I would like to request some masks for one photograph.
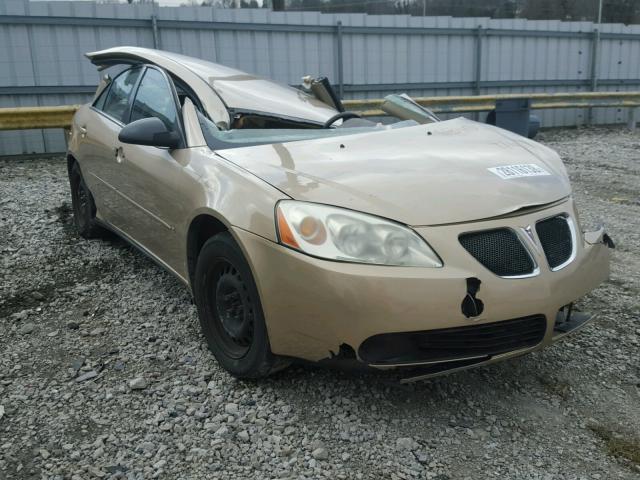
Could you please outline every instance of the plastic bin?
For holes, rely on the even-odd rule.
[[[517,98],[513,99],[502,99],[496,101],[496,109],[487,114],[486,123],[491,124],[529,138],[533,138],[537,133],[540,126],[540,121],[537,116],[531,115],[530,110],[531,101],[527,98]]]

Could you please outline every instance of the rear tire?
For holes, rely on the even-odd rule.
[[[194,294],[201,326],[209,348],[223,368],[238,378],[252,379],[264,377],[289,365],[287,361],[272,354],[265,322],[256,285],[249,266],[241,250],[227,231],[214,236],[206,242],[199,253],[194,280]]]
[[[102,232],[102,228],[97,224],[95,203],[92,195],[85,183],[82,176],[78,163],[76,162],[72,167],[69,176],[75,225],[79,234],[86,239],[99,237]]]

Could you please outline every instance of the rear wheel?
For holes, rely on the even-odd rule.
[[[78,164],[74,163],[69,174],[74,218],[74,222],[79,234],[85,238],[94,238],[100,235],[102,228],[97,224],[95,216],[96,209],[92,194],[89,190],[84,181]]]
[[[210,349],[222,367],[235,376],[241,378],[261,378],[287,366],[287,361],[271,353],[268,336],[257,289],[250,268],[239,247],[227,231],[209,239],[202,248],[198,257],[194,281],[194,292],[202,329]]]

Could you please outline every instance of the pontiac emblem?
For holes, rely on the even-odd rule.
[[[523,228],[524,231],[533,243],[535,243],[534,235],[533,234],[532,227],[529,225]]]

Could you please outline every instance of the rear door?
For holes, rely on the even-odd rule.
[[[120,217],[124,205],[123,198],[119,195],[115,185],[117,174],[115,167],[119,132],[126,122],[128,118],[135,88],[141,77],[143,68],[138,67],[127,70],[118,75],[96,100],[91,107],[91,114],[83,116],[79,128],[82,139],[79,149],[79,154],[83,176],[93,194],[100,218],[114,225],[121,223]]]

